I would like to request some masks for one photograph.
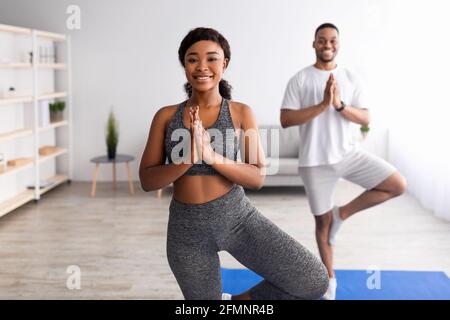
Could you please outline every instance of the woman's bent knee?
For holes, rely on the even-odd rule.
[[[302,274],[298,276],[297,281],[293,281],[293,286],[290,291],[290,295],[297,297],[298,299],[313,300],[320,299],[326,292],[328,288],[329,282],[328,273],[326,268],[322,262],[318,260],[314,263],[314,266],[309,273],[302,272]]]
[[[328,288],[329,284],[329,279],[327,270],[325,266],[321,263],[320,262],[321,266],[311,277],[311,291],[310,289],[305,298],[305,299],[314,300],[320,299],[326,292]]]

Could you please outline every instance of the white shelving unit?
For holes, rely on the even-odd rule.
[[[7,88],[12,87],[19,89],[17,94],[5,96],[0,91],[0,153],[4,154],[6,160],[21,158],[27,158],[31,161],[22,165],[8,166],[0,171],[0,217],[12,211],[31,200],[39,200],[41,196],[50,190],[66,182],[70,182],[72,175],[72,118],[70,37],[62,34],[1,24],[0,25],[0,89],[4,92]],[[43,121],[42,102],[45,109],[45,102],[53,102],[57,100],[65,100],[64,120],[56,122]],[[43,46],[57,49],[57,61],[41,61],[41,51]],[[40,155],[39,147],[50,145],[57,147],[52,154]],[[44,181],[46,185],[40,185]]]

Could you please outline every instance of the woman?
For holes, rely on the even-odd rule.
[[[320,260],[257,211],[245,195],[243,188],[260,189],[264,181],[264,157],[258,135],[246,135],[243,140],[244,162],[237,161],[237,154],[243,133],[258,132],[254,115],[247,105],[231,100],[231,88],[222,76],[228,65],[231,56],[228,42],[219,32],[208,28],[198,28],[189,32],[182,41],[178,53],[188,82],[185,86],[189,98],[180,104],[161,108],[156,114],[152,122],[147,143],[140,164],[140,179],[142,187],[145,191],[157,190],[173,182],[174,192],[170,207],[167,242],[167,253],[169,264],[181,289],[185,299],[222,299],[219,251],[226,250],[245,266],[262,276],[264,280],[246,292],[231,298],[236,299],[318,299],[326,292],[328,281],[326,270]],[[251,155],[252,148],[257,152]],[[250,164],[252,156],[256,159]]]

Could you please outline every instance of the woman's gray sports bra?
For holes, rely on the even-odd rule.
[[[223,98],[218,117],[215,123],[207,130],[211,138],[211,145],[215,152],[220,154],[229,159],[236,161],[239,148],[239,140],[236,134],[229,107],[229,101]],[[187,101],[185,101],[178,106],[175,114],[166,128],[165,137],[165,153],[169,163],[189,163],[191,150],[190,147],[190,129],[186,128],[183,121],[184,109]],[[203,161],[194,164],[184,175],[220,175],[214,168]]]

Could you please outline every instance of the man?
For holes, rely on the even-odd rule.
[[[280,118],[282,127],[299,126],[301,141],[299,156],[299,172],[303,181],[311,211],[315,217],[316,227],[316,238],[321,258],[327,268],[330,279],[329,287],[324,299],[335,299],[337,284],[333,267],[333,249],[336,234],[342,222],[356,213],[404,193],[406,186],[406,180],[394,167],[382,159],[357,148],[352,138],[352,123],[368,127],[370,119],[360,82],[352,73],[336,64],[335,59],[339,50],[339,29],[334,25],[326,22],[316,29],[313,45],[316,55],[316,63],[300,71],[291,78],[287,86],[281,108]],[[342,207],[334,206],[332,198],[336,183],[341,177],[365,188],[363,193]]]

